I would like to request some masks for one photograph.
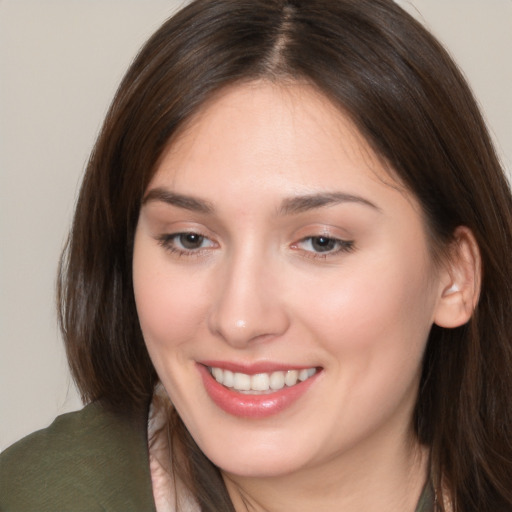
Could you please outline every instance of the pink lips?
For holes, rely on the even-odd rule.
[[[235,391],[220,384],[212,377],[208,367],[219,367],[251,374],[284,370],[285,368],[281,366],[258,365],[250,368],[243,368],[237,365],[215,362],[205,362],[197,365],[206,390],[209,396],[216,405],[226,412],[232,415],[245,418],[265,418],[278,413],[290,406],[302,396],[312,386],[320,372],[304,381],[292,386],[266,394],[245,394]]]

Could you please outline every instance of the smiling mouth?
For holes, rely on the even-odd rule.
[[[218,383],[225,387],[244,394],[266,394],[281,390],[286,387],[292,387],[302,382],[307,380],[316,374],[318,369],[313,367],[299,370],[294,369],[283,371],[276,371],[268,373],[259,373],[251,375],[239,372],[235,372],[217,367],[208,367],[209,372]]]

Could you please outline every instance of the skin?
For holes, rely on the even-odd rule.
[[[412,434],[412,416],[427,337],[437,315],[447,313],[443,301],[451,282],[449,272],[434,267],[420,207],[413,197],[394,180],[349,120],[323,96],[307,85],[258,82],[235,86],[220,93],[195,116],[164,154],[147,191],[136,231],[133,266],[134,290],[140,322],[150,356],[170,398],[200,448],[222,471],[236,510],[276,510],[413,511],[427,476],[427,456]],[[217,407],[206,393],[195,363],[208,359],[246,363],[268,361],[287,365],[322,368],[314,383],[300,399],[279,413],[262,419],[236,417]],[[356,198],[298,211],[285,207],[293,197],[339,192]],[[191,210],[191,204],[170,204],[162,199],[162,190],[203,200],[209,207],[208,211]],[[177,234],[187,232],[203,236],[196,248],[185,248]],[[345,241],[324,252],[317,251],[320,236]]]

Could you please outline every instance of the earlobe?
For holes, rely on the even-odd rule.
[[[469,228],[460,225],[454,233],[454,240],[441,278],[438,302],[434,318],[434,323],[441,327],[450,328],[458,327],[468,322],[471,317],[478,302],[481,282],[481,260],[479,248],[473,234]]]

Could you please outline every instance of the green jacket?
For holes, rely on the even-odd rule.
[[[34,433],[10,447],[0,455],[0,512],[155,512],[149,467],[147,440],[147,414],[123,416],[110,412],[98,403],[92,403],[80,411],[59,416],[48,428]],[[434,510],[431,488],[427,485],[415,512],[430,512]]]
[[[80,411],[59,416],[48,428],[34,433],[5,450],[0,456],[0,511],[4,512],[136,512],[155,512],[148,458],[146,418],[144,414],[127,417],[117,415],[108,411],[98,403],[92,403]]]

